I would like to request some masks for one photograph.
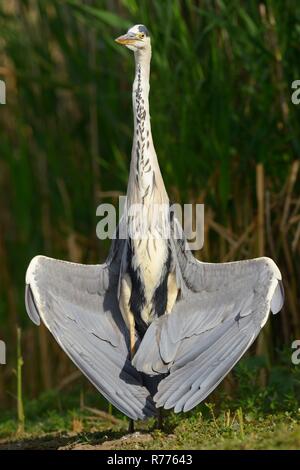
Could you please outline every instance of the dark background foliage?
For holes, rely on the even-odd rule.
[[[273,319],[252,351],[252,355],[265,355],[269,370],[277,361],[276,349],[290,348],[291,341],[300,335],[299,293],[300,211],[299,179],[300,107],[291,103],[292,81],[300,78],[300,9],[297,1],[185,0],[2,0],[0,4],[0,78],[6,81],[8,104],[0,106],[0,338],[7,342],[8,365],[0,368],[0,406],[13,405],[15,385],[13,370],[16,359],[16,325],[21,325],[24,363],[24,387],[26,396],[32,397],[44,390],[64,386],[64,380],[74,377],[74,368],[45,330],[33,327],[25,313],[23,296],[26,267],[33,256],[39,254],[85,263],[102,262],[110,245],[95,238],[96,208],[101,202],[117,202],[118,195],[126,192],[132,133],[131,86],[134,71],[132,54],[114,43],[114,39],[134,23],[145,23],[150,30],[153,46],[151,81],[151,111],[154,140],[168,191],[173,202],[205,202],[205,246],[196,256],[211,261],[223,261],[267,255],[274,258],[283,273],[286,293],[284,313]]]

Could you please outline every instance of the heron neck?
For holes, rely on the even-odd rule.
[[[156,185],[161,193],[157,199],[164,201],[168,200],[161,174],[153,142],[151,128],[149,106],[149,96],[150,86],[149,81],[150,73],[151,48],[135,52],[135,76],[132,94],[134,118],[134,137],[133,142],[129,185],[127,195],[135,202],[144,201],[146,197],[150,198],[153,193],[153,187]]]
[[[150,117],[149,112],[149,100],[150,82],[149,84],[150,74],[151,48],[150,49],[135,52],[135,77],[133,85],[132,95],[134,116],[134,123],[135,135],[141,134],[145,131],[151,133]]]

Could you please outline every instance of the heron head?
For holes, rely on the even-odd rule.
[[[150,38],[149,33],[147,29],[144,25],[139,24],[132,27],[128,30],[126,34],[119,37],[115,40],[117,43],[125,46],[129,49],[135,52],[139,50],[144,49],[150,46]]]

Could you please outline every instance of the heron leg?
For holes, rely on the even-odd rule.
[[[157,421],[157,425],[158,429],[162,430],[163,428],[163,412],[161,408],[159,408],[158,411]]]
[[[130,328],[129,326],[130,338],[130,357],[132,361],[134,355],[136,351],[136,347],[135,332],[135,323],[133,315],[131,314],[129,318]]]
[[[167,285],[167,301],[166,312],[167,314],[171,313],[172,310],[177,298],[178,293],[178,289],[176,281],[176,276],[174,272],[170,272],[168,276]]]
[[[134,421],[133,419],[129,419],[128,429],[128,433],[132,434],[133,432],[134,434],[135,429],[134,425]]]
[[[131,290],[132,286],[131,281],[129,275],[125,274],[121,281],[121,286],[119,304],[122,315],[129,332],[129,341],[130,343],[129,347],[130,359],[133,359],[135,352],[135,322],[133,313],[131,312],[130,305]],[[134,420],[129,418],[128,433],[134,433]]]
[[[132,359],[135,353],[135,345],[136,341],[135,336],[135,323],[134,316],[130,308],[130,301],[132,285],[131,280],[128,274],[125,274],[121,281],[121,286],[119,304],[122,315],[127,327],[129,332],[130,350],[130,358]]]

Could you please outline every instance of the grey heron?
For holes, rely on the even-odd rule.
[[[43,322],[66,353],[97,389],[117,408],[133,420],[146,418],[157,414],[157,408],[172,409],[176,412],[191,410],[212,392],[255,340],[268,318],[270,311],[275,314],[281,310],[284,298],[280,272],[274,261],[266,257],[249,260],[217,264],[198,261],[187,248],[183,232],[176,218],[171,219],[166,212],[152,224],[153,209],[156,204],[169,206],[169,199],[165,188],[152,138],[148,100],[151,52],[150,34],[144,25],[136,25],[115,41],[135,52],[135,76],[133,86],[134,135],[127,193],[127,209],[136,204],[143,204],[143,215],[125,213],[119,225],[128,235],[123,239],[117,237],[112,243],[109,255],[105,263],[97,265],[84,265],[38,256],[31,261],[26,274],[26,309],[32,321],[38,325]],[[145,237],[132,237],[132,228],[146,225]],[[159,232],[163,225],[170,229],[170,237],[154,236],[154,231]],[[181,233],[180,237],[173,236],[175,229]]]

